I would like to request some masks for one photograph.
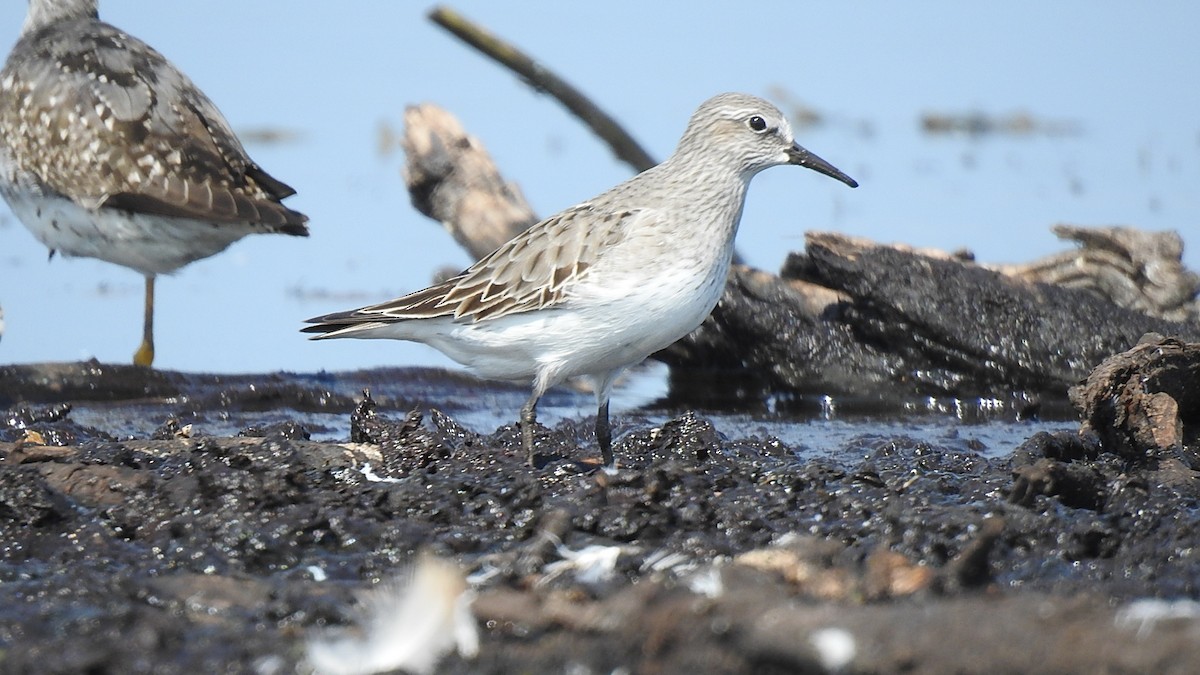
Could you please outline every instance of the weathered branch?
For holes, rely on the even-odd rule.
[[[608,144],[618,158],[633,167],[636,172],[644,171],[657,163],[613,118],[598,107],[576,88],[508,42],[466,18],[454,10],[444,6],[433,8],[429,15],[431,20],[485,55],[518,74],[537,90],[550,94],[577,116]]]
[[[1052,229],[1060,239],[1077,241],[1082,247],[1024,264],[988,267],[1027,281],[1047,283],[1089,290],[1121,306],[1175,321],[1196,322],[1200,317],[1200,305],[1196,302],[1200,291],[1200,277],[1182,264],[1183,240],[1175,231],[1153,232],[1126,227],[1087,228],[1060,224]]]
[[[402,173],[414,207],[423,214],[440,222],[474,260],[483,257],[535,222],[537,218],[518,187],[504,180],[481,142],[468,134],[452,114],[431,103],[406,108],[404,134],[401,143],[406,155],[406,163]]]

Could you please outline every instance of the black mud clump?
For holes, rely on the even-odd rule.
[[[342,441],[317,441],[305,422],[279,410],[229,436],[194,436],[168,413],[142,437],[115,439],[74,420],[69,400],[6,410],[0,438],[0,672],[303,672],[305,638],[327,627],[352,623],[359,591],[389,579],[423,553],[456,561],[476,585],[473,612],[483,636],[475,659],[449,655],[440,672],[822,672],[1186,672],[1200,657],[1186,601],[1200,596],[1198,476],[1178,455],[1133,463],[1127,448],[1109,447],[1095,431],[1042,433],[1013,448],[987,448],[955,433],[934,438],[864,432],[841,445],[803,456],[776,437],[722,435],[722,421],[693,413],[671,414],[663,424],[619,421],[616,472],[599,468],[589,418],[536,429],[536,467],[527,466],[516,425],[485,434],[471,432],[436,407],[395,400],[386,407],[365,393],[344,409]],[[1172,619],[1157,622],[1117,611],[1143,597],[1176,600]],[[584,563],[588,552],[616,552],[607,566]]]

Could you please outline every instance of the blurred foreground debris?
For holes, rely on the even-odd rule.
[[[474,594],[469,592],[463,575],[453,563],[424,554],[401,578],[380,585],[360,595],[360,622],[354,631],[333,629],[312,638],[307,644],[307,661],[319,675],[362,675],[399,670],[419,674],[432,673],[443,656],[454,649],[464,658],[473,658],[479,651],[479,632],[469,605]]]
[[[1199,480],[1194,464],[1198,345],[1153,338],[1094,372],[1087,400],[1117,405],[1074,428],[1042,430],[1013,450],[1019,435],[997,442],[966,425],[875,427],[840,441],[721,433],[732,420],[688,413],[659,423],[636,415],[620,438],[621,470],[601,473],[581,459],[591,425],[569,418],[539,436],[547,467],[531,472],[513,424],[474,433],[437,409],[451,407],[473,421],[503,393],[523,400],[524,390],[422,369],[329,374],[197,375],[88,364],[7,366],[0,374],[0,399],[19,401],[50,395],[49,405],[16,405],[0,418],[0,536],[7,544],[0,594],[0,634],[24,637],[4,643],[2,672],[374,672],[506,673],[511,672],[920,672],[1191,673],[1200,656],[1198,610],[1189,599],[1200,582],[1194,559]],[[119,378],[124,392],[176,383],[175,395],[135,395],[131,407],[90,406],[76,397],[107,389]],[[419,406],[398,397],[376,409],[372,398],[348,394],[385,382],[422,398]],[[179,418],[212,429],[216,418],[241,420],[237,435],[177,434]],[[120,440],[89,424],[128,416],[143,420]],[[389,583],[397,565],[417,560],[408,583]],[[1139,413],[1169,408],[1163,393],[1178,405],[1179,417]],[[311,441],[304,424],[341,440]],[[1182,424],[1182,447],[1169,437]],[[1157,406],[1124,409],[1140,399]]]

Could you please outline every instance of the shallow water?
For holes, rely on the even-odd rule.
[[[485,435],[514,422],[529,392],[524,386],[480,380],[455,372],[436,369],[382,369],[341,373],[275,374],[239,376],[181,375],[177,395],[90,402],[71,395],[62,399],[73,403],[69,418],[82,428],[118,439],[145,439],[168,432],[168,423],[194,437],[234,436],[246,431],[287,423],[301,424],[316,441],[339,441],[348,439],[352,406],[369,390],[381,414],[400,418],[412,410],[444,412],[467,429]],[[1078,422],[1061,405],[1047,406],[1043,419],[1021,419],[1012,407],[996,401],[914,401],[889,410],[843,405],[836,399],[819,399],[817,406],[770,400],[722,408],[702,407],[698,410],[727,440],[776,440],[791,449],[801,461],[818,458],[841,462],[856,461],[879,450],[881,445],[908,438],[935,449],[974,452],[986,457],[1003,457],[1038,431],[1074,430]],[[657,427],[693,406],[666,398],[665,368],[657,365],[635,370],[615,393],[612,406],[615,438],[618,444],[626,433]],[[550,391],[539,404],[539,422],[552,428],[568,422],[588,430],[595,411],[593,395],[584,389],[565,386]]]

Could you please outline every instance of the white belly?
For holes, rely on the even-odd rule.
[[[404,339],[427,343],[485,378],[528,381],[536,378],[551,387],[569,377],[588,375],[600,377],[638,362],[694,330],[707,317],[724,289],[728,265],[697,278],[694,269],[667,270],[651,281],[641,280],[641,285],[626,285],[622,279],[610,279],[608,284],[576,288],[571,300],[558,307],[517,314],[477,323],[457,323],[448,318],[402,321],[359,333],[352,337]]]
[[[90,210],[62,197],[33,197],[27,193],[4,190],[4,196],[14,214],[45,246],[67,256],[89,257],[124,266],[148,275],[172,272],[195,260],[207,257],[219,252],[250,232],[250,227],[225,224],[218,226],[207,223],[146,214],[136,214],[105,208]]]

